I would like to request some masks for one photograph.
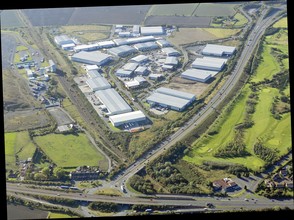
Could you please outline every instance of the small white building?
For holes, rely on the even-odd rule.
[[[68,43],[70,44],[65,44],[61,45],[62,49],[68,51],[73,51],[75,46],[75,44],[73,43]]]

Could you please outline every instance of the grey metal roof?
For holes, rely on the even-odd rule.
[[[164,34],[164,30],[162,26],[151,26],[149,27],[141,27],[140,30],[142,35],[146,35],[159,34]]]
[[[102,77],[98,70],[97,69],[95,70],[88,70],[87,73],[90,78]]]
[[[66,35],[58,35],[60,36],[55,36],[54,39],[56,43],[60,45],[63,44],[74,43],[72,39],[71,39]]]
[[[122,68],[122,69],[127,70],[133,71],[137,68],[138,64],[136,63],[126,63]]]
[[[217,71],[213,71],[198,69],[188,69],[182,73],[181,76],[184,77],[199,79],[203,81],[204,81],[208,80],[211,76],[217,74],[215,73],[219,73]]]
[[[139,55],[130,59],[131,61],[140,63],[145,61],[149,59],[146,55]]]
[[[97,77],[95,78],[91,78],[86,81],[90,88],[94,91],[100,90],[103,89],[111,88],[111,86],[108,82],[104,77]]]
[[[125,113],[112,116],[109,117],[109,118],[114,124],[121,123],[127,123],[129,121],[138,120],[142,120],[146,119],[146,117],[143,112],[139,110],[140,111],[136,111]]]
[[[134,45],[133,45],[136,49],[140,50],[149,49],[155,49],[160,47],[154,42],[146,42],[144,43],[138,43]]]
[[[222,53],[233,54],[236,49],[237,48],[232,46],[228,46],[213,44],[207,44],[203,50],[202,51],[203,54],[213,54],[220,55],[220,56],[224,54]]]
[[[131,112],[132,110],[131,108],[119,94],[115,89],[111,88],[109,89],[96,91],[95,94],[102,102],[111,113],[112,114],[118,114],[126,112]]]
[[[168,56],[167,58],[166,56],[165,64],[167,65],[171,64],[169,65],[177,65],[178,64],[178,60],[177,57],[172,57]]]
[[[157,89],[156,88],[155,92],[168,95],[184,99],[190,100],[195,98],[195,95],[190,93],[180,91],[164,87],[161,87]]]
[[[156,43],[160,45],[162,47],[164,47],[171,46],[171,45],[168,41],[161,39],[162,40],[157,40]]]
[[[115,47],[108,50],[109,53],[119,56],[121,56],[127,53],[137,52],[136,51],[136,49],[130,46],[126,45],[122,45],[122,46]]]
[[[127,76],[131,75],[133,71],[121,69],[118,69],[115,74],[118,75],[127,75]]]
[[[211,69],[210,68],[221,70],[225,63],[226,62],[220,59],[218,61],[215,57],[215,59],[203,58],[196,58],[194,62],[192,63],[192,67],[195,68]]]
[[[80,51],[82,52],[75,53],[72,57],[71,59],[74,61],[82,62],[91,64],[95,64],[99,65],[107,60],[111,58],[111,56],[107,54],[103,53],[99,51],[93,51],[89,52],[85,51]]]
[[[179,55],[180,53],[178,51],[171,47],[164,47],[166,48],[162,48],[162,51],[168,55],[173,55],[171,54]]]
[[[189,100],[176,97],[160,93],[154,93],[148,97],[147,100],[148,101],[149,101],[166,105],[174,107],[181,109],[190,102],[189,101]]]

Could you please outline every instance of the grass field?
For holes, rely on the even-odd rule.
[[[32,158],[36,149],[36,147],[30,139],[28,131],[24,131],[20,132],[17,132],[15,143],[15,151],[19,158],[19,160],[25,160],[29,158],[30,157]]]
[[[226,38],[232,36],[236,34],[241,30],[239,29],[234,29],[214,28],[179,28],[179,31],[173,33],[173,35],[169,36],[168,39],[170,42],[176,45],[194,43],[198,41],[205,41],[214,40],[222,38]]]
[[[16,133],[5,133],[4,139],[5,138],[4,142],[5,144],[5,158],[6,168],[7,170],[10,169],[16,168],[15,161],[16,163],[15,152],[15,147],[16,137]]]
[[[234,15],[235,11],[234,7],[241,5],[237,3],[228,3],[224,4],[220,3],[201,3],[193,14],[195,16],[207,16],[211,17],[218,16],[227,16]]]
[[[278,28],[288,28],[288,22],[287,17],[285,17],[281,19],[274,24],[273,27]]]
[[[76,216],[71,216],[66,214],[51,212],[49,212],[47,218],[48,219],[59,219],[66,218],[64,219],[71,218],[79,218]]]
[[[177,4],[159,5],[153,5],[149,10],[148,15],[151,16],[176,16],[174,15],[183,16],[192,16],[194,10],[198,7],[199,3],[196,3],[192,4]]]
[[[238,20],[234,25],[234,27],[243,26],[248,22],[247,18],[242,14],[240,13],[236,13],[234,17],[234,18]]]
[[[86,134],[78,134],[77,136],[73,135],[53,134],[43,136],[39,136],[35,138],[36,143],[38,144],[50,159],[60,167],[76,167],[85,165],[92,166],[98,166],[98,162],[104,159],[104,158],[92,145],[87,138]]]

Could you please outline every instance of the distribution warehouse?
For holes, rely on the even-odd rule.
[[[205,82],[209,80],[212,77],[218,73],[218,71],[214,71],[199,69],[188,69],[182,73],[180,77],[188,79],[201,82]]]
[[[135,52],[136,52],[138,51],[134,48],[130,46],[126,45],[121,45],[123,46],[114,47],[110,49],[108,49],[108,52],[113,55],[120,57],[124,57],[129,55]]]
[[[203,69],[207,70],[220,71],[222,70],[227,60],[223,59],[208,57],[204,57],[202,58],[196,58],[194,62],[191,64],[192,68]]]
[[[233,55],[236,50],[236,48],[231,46],[227,46],[212,44],[207,44],[203,50],[202,49],[202,53],[203,55],[212,56],[219,56],[217,57],[225,56],[229,56]]]
[[[146,119],[146,116],[144,115],[142,111],[132,111],[134,112],[130,112],[122,114],[111,116],[110,115],[109,119],[113,126],[117,126],[116,127],[126,123],[138,122],[147,120]]]
[[[82,52],[75,53],[71,58],[72,61],[79,62],[87,64],[91,64],[95,65],[102,66],[109,62],[112,59],[110,55],[102,53],[103,52],[97,51],[88,52],[84,51],[80,51]]]
[[[93,92],[100,90],[111,88],[111,86],[105,78],[101,76],[102,77],[91,78],[87,80],[86,81],[87,85],[90,87]]]
[[[173,110],[182,111],[193,102],[196,98],[194,94],[179,91],[163,87],[156,89],[153,94],[148,97],[147,97],[146,101],[152,106],[157,105],[159,105],[163,107],[169,108]]]
[[[110,89],[100,90],[95,92],[95,96],[105,105],[108,111],[107,115],[113,115],[125,113],[130,112],[133,110],[131,108],[119,94],[115,89],[111,88]]]

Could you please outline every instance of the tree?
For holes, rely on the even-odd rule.
[[[47,180],[47,176],[42,173],[37,173],[34,175],[34,179],[38,181],[42,181]]]
[[[68,178],[67,172],[63,169],[59,167],[56,167],[53,172],[57,179],[64,179]]]
[[[48,179],[50,175],[50,171],[49,167],[46,167],[42,169],[42,173],[47,176]]]

